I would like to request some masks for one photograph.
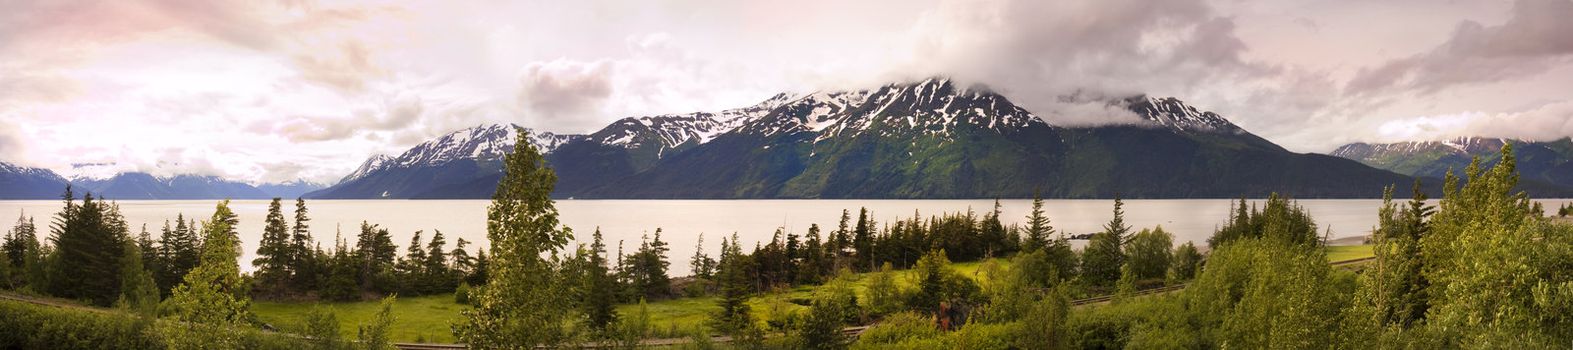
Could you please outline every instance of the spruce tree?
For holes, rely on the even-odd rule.
[[[980,237],[985,257],[1003,256],[1010,253],[1010,244],[1005,228],[1000,219],[1002,206],[1001,205],[999,199],[995,199],[993,209],[991,212],[985,215],[980,229]]]
[[[874,244],[872,235],[873,223],[869,221],[867,208],[861,208],[858,220],[855,229],[853,243],[856,254],[856,258],[858,262],[857,266],[865,271],[872,271],[876,262],[874,255]]]
[[[585,272],[584,283],[579,294],[584,298],[581,302],[588,326],[598,332],[606,332],[617,322],[618,316],[615,306],[617,299],[617,291],[616,281],[609,269],[606,254],[606,249],[601,232],[598,227],[593,235],[593,240],[589,250],[589,265]]]
[[[317,244],[310,231],[308,211],[304,199],[298,198],[295,205],[293,224],[291,228],[290,243],[291,260],[294,264],[290,267],[291,285],[297,291],[313,290],[317,288],[318,280],[324,272],[323,254],[311,247]]]
[[[753,291],[748,273],[750,269],[749,257],[742,254],[738,238],[735,233],[730,242],[723,240],[723,250],[719,263],[719,268],[717,275],[721,296],[718,302],[720,309],[712,318],[712,327],[726,334],[739,335],[752,331],[753,325],[750,308],[746,302]]]
[[[174,287],[179,284],[183,277],[198,265],[201,255],[201,240],[192,225],[188,225],[186,220],[182,214],[177,214],[176,224],[172,229],[167,222],[160,238],[159,247],[164,265],[164,271],[157,277],[161,293],[167,296]]]
[[[456,286],[457,280],[449,268],[445,237],[440,230],[434,230],[434,233],[426,249],[426,259],[424,263],[424,271],[426,283],[426,293],[437,293],[450,291]]]
[[[1028,223],[1026,235],[1022,243],[1022,249],[1025,251],[1034,251],[1046,247],[1054,232],[1049,219],[1045,214],[1043,207],[1044,202],[1038,191],[1035,189],[1032,209],[1027,219]]]
[[[844,209],[839,221],[838,229],[832,234],[829,240],[829,250],[831,250],[834,260],[834,269],[838,270],[845,267],[849,267],[851,263],[848,253],[851,248],[850,227],[850,214],[848,210]]]
[[[119,296],[123,245],[129,238],[123,219],[119,217],[118,209],[94,198],[90,193],[85,195],[80,205],[75,204],[68,187],[65,197],[66,207],[57,216],[51,239],[56,251],[50,258],[48,273],[50,294],[60,297],[86,300],[95,305],[110,306]]]
[[[116,306],[134,311],[140,314],[149,315],[153,314],[159,301],[159,291],[152,273],[143,266],[143,255],[139,246],[128,242],[124,245],[122,269],[120,278],[121,288],[121,294],[116,302]]]
[[[1083,254],[1083,275],[1088,282],[1095,286],[1105,287],[1112,286],[1121,276],[1121,269],[1125,259],[1125,254],[1122,247],[1130,227],[1124,223],[1122,204],[1122,200],[1116,196],[1112,220],[1104,226],[1104,231],[1094,234]]]
[[[4,254],[4,261],[0,263],[8,266],[10,280],[7,283],[14,287],[41,284],[41,280],[36,281],[30,276],[29,267],[42,259],[40,243],[37,238],[36,227],[32,218],[24,215],[19,216],[16,224],[8,232],[3,246]],[[39,289],[35,286],[35,290]]]
[[[455,248],[449,253],[451,265],[450,269],[457,275],[455,279],[462,280],[474,269],[474,258],[470,256],[466,248],[471,243],[461,237],[456,239]]]
[[[475,299],[475,309],[462,312],[465,318],[453,327],[455,335],[460,341],[476,348],[516,348],[553,347],[569,339],[568,318],[573,304],[566,286],[558,282],[563,280],[561,264],[557,256],[572,238],[571,230],[560,225],[557,210],[550,196],[556,181],[555,173],[545,166],[545,161],[527,138],[528,133],[520,128],[513,152],[503,158],[504,173],[488,209],[487,235],[492,247],[492,259],[487,284]]]
[[[816,224],[810,224],[800,256],[800,263],[797,275],[797,283],[808,284],[815,284],[821,282],[829,269],[829,260],[825,253],[821,238],[820,227]]]
[[[268,211],[264,221],[265,226],[256,252],[257,256],[251,263],[257,268],[255,275],[257,285],[265,292],[271,294],[284,293],[290,278],[290,268],[295,263],[290,260],[292,254],[291,237],[282,211],[280,198],[273,198],[268,207]]]
[[[690,267],[695,278],[702,280],[707,280],[711,279],[714,272],[716,261],[705,254],[703,246],[704,242],[704,235],[701,233],[698,238],[695,248],[695,254],[690,260]],[[599,233],[599,227],[596,232]]]
[[[417,295],[424,292],[425,266],[427,256],[421,238],[423,231],[416,231],[412,236],[411,242],[406,248],[406,255],[398,259],[396,266],[397,282],[400,292]]]

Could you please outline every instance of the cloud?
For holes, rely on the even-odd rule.
[[[1512,138],[1539,141],[1547,141],[1565,138],[1573,134],[1573,101],[1562,101],[1543,105],[1529,110],[1507,113],[1495,113],[1469,112],[1398,119],[1385,122],[1380,127],[1379,132],[1389,142],[1413,140],[1443,140],[1461,137],[1493,137]]]
[[[369,49],[359,40],[346,40],[338,46],[337,55],[328,55],[315,52],[305,52],[295,55],[292,59],[303,79],[347,93],[358,93],[364,91],[368,80],[387,76],[386,70],[373,63]]]
[[[574,124],[577,120],[592,121],[600,119],[593,115],[613,92],[610,63],[604,62],[594,62],[586,63],[561,60],[544,63],[531,63],[524,68],[520,79],[519,102],[529,111],[535,113],[546,122],[556,124]]]
[[[1035,112],[1066,110],[1060,103],[1068,95],[1101,95],[1119,97],[1148,93],[1163,95],[1185,93],[1226,84],[1273,77],[1279,72],[1273,67],[1242,59],[1249,47],[1235,35],[1236,25],[1232,19],[1217,14],[1207,2],[1199,0],[1159,1],[1082,1],[1054,2],[1005,0],[984,2],[964,1],[947,2],[930,12],[915,25],[910,63],[896,69],[926,75],[951,75],[965,81],[985,83]],[[1097,118],[1082,118],[1070,122],[1085,122]]]
[[[1510,18],[1502,25],[1486,26],[1474,21],[1465,21],[1457,25],[1445,42],[1424,53],[1393,60],[1375,67],[1361,70],[1359,74],[1350,80],[1346,88],[1350,94],[1415,91],[1422,94],[1429,94],[1451,87],[1468,84],[1489,83],[1541,73],[1568,61],[1573,52],[1573,15],[1573,0],[1519,0],[1514,3]]]

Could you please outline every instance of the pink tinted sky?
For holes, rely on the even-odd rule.
[[[1106,122],[1062,105],[1056,97],[1071,93],[1172,95],[1220,114],[1265,137],[1300,152],[1326,152],[1346,142],[1489,136],[1547,139],[1573,136],[1573,132],[1573,0],[1458,1],[1168,0],[1142,1],[919,0],[751,2],[713,1],[225,1],[0,0],[0,104],[0,161],[47,167],[70,176],[73,163],[114,163],[110,170],[218,175],[248,181],[336,180],[371,155],[393,153],[436,135],[482,123],[511,122],[553,132],[586,133],[621,117],[727,108],[751,104],[779,92],[857,88],[936,75],[988,85],[1054,123],[1080,125]]]

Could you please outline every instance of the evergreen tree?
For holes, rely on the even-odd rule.
[[[601,231],[597,228],[593,236],[593,240],[589,250],[589,264],[580,293],[583,297],[581,303],[588,324],[591,329],[603,333],[609,330],[609,327],[617,323],[618,315],[615,308],[617,300],[617,289],[615,277],[610,272],[606,256],[606,250]]]
[[[184,277],[182,283],[174,289],[170,298],[165,301],[164,307],[176,323],[164,329],[169,333],[164,338],[170,342],[171,348],[237,348],[241,342],[236,332],[225,328],[243,324],[250,319],[248,289],[239,272],[238,262],[239,242],[234,239],[232,223],[236,223],[234,214],[229,208],[229,201],[225,200],[218,203],[211,220],[204,223],[205,237],[199,265]]]
[[[93,198],[91,194],[85,195],[80,205],[75,204],[69,187],[64,195],[65,207],[57,216],[51,239],[56,251],[49,258],[49,294],[60,297],[86,300],[96,305],[109,306],[119,297],[123,246],[129,239],[123,219],[119,217],[118,209]]]
[[[451,270],[456,274],[455,278],[459,280],[465,279],[470,272],[473,271],[475,263],[474,258],[470,256],[466,249],[470,242],[461,237],[456,239],[455,248],[449,253],[451,265]]]
[[[482,286],[486,284],[490,276],[489,266],[490,264],[485,250],[483,248],[478,250],[477,255],[474,260],[474,268],[466,278],[466,282],[474,286]]]
[[[147,229],[147,225],[143,224],[139,233],[136,239],[136,243],[141,260],[140,262],[144,267],[153,277],[155,282],[152,284],[156,292],[160,291],[157,287],[156,278],[165,268],[158,248],[150,233]]]
[[[308,211],[304,199],[298,198],[295,205],[293,225],[291,227],[290,242],[291,260],[293,264],[290,269],[291,277],[291,285],[296,291],[317,290],[318,281],[325,272],[324,254],[320,252],[320,245],[317,245],[317,250],[312,248],[316,241],[310,232]]]
[[[268,207],[268,211],[264,220],[264,229],[256,252],[257,256],[251,263],[258,269],[255,273],[256,283],[261,290],[268,294],[274,295],[284,293],[290,278],[290,268],[295,264],[291,259],[291,237],[282,211],[280,198],[273,198]]]
[[[395,270],[397,283],[402,293],[417,295],[424,292],[425,265],[427,256],[421,237],[423,231],[416,231],[412,236],[411,242],[406,248],[406,255],[399,258]]]
[[[116,302],[116,306],[132,310],[140,314],[149,315],[153,314],[159,301],[159,291],[152,273],[144,267],[142,250],[138,245],[128,242],[124,244],[122,269],[120,277],[121,287],[121,294]]]
[[[800,257],[800,267],[797,274],[797,283],[810,284],[820,283],[830,268],[829,258],[825,253],[821,238],[820,227],[816,224],[810,224]]]
[[[713,277],[716,261],[705,254],[703,246],[704,238],[702,232],[698,237],[695,249],[695,255],[691,258],[690,267],[695,278],[703,280],[708,280]]]
[[[1131,228],[1124,223],[1123,217],[1122,200],[1116,196],[1112,220],[1104,226],[1104,231],[1094,234],[1083,253],[1083,276],[1085,280],[1095,286],[1106,287],[1111,286],[1121,277],[1121,269],[1125,259],[1125,254],[1123,248],[1125,236]]]
[[[849,254],[852,244],[850,236],[850,215],[848,210],[844,209],[839,221],[838,229],[832,235],[829,241],[829,245],[834,259],[834,269],[838,270],[849,267],[851,263]]]
[[[565,287],[558,282],[563,280],[561,264],[556,257],[572,238],[572,231],[559,225],[558,213],[550,196],[557,177],[527,138],[528,132],[517,130],[517,138],[513,152],[503,157],[504,173],[488,209],[488,237],[492,245],[493,262],[487,284],[475,299],[475,309],[463,311],[465,318],[453,327],[456,337],[462,342],[477,348],[533,348],[539,346],[553,347],[570,338],[566,320],[571,312],[572,303]]]
[[[712,318],[713,328],[727,334],[739,335],[752,331],[753,325],[750,308],[746,302],[753,291],[748,271],[751,270],[749,257],[742,254],[738,238],[735,233],[730,242],[723,240],[723,250],[719,264],[719,269],[717,273],[721,297],[718,302],[720,309]]]
[[[24,263],[25,254],[29,246],[36,246],[38,243],[36,236],[36,227],[33,223],[32,219],[23,214],[18,217],[16,224],[8,232],[3,243],[0,247],[4,252],[7,264],[14,267],[21,267]]]
[[[457,278],[448,267],[448,257],[445,251],[446,240],[440,230],[435,230],[431,240],[427,245],[424,267],[425,280],[427,284],[425,293],[439,293],[453,290],[457,282]]]
[[[980,230],[980,237],[983,248],[983,253],[985,257],[1003,256],[1011,252],[1010,245],[1006,230],[1000,219],[1002,205],[997,197],[994,202],[993,210],[984,217]]]
[[[640,247],[635,253],[628,256],[623,264],[623,275],[628,279],[629,287],[633,288],[632,294],[642,298],[651,299],[669,296],[671,288],[670,279],[667,273],[669,265],[666,254],[669,250],[666,243],[661,240],[662,229],[657,228],[653,240],[642,240]]]
[[[335,301],[347,301],[359,299],[359,284],[357,280],[360,263],[348,247],[346,241],[339,235],[335,236],[335,246],[328,264],[327,273],[321,285],[319,295],[325,299]]]
[[[0,263],[8,266],[9,272],[9,281],[5,283],[17,288],[26,285],[33,285],[35,290],[40,290],[38,285],[43,282],[41,278],[36,278],[28,270],[42,261],[41,247],[37,237],[36,226],[32,218],[21,215],[7,235],[3,247],[5,261]]]
[[[391,236],[387,229],[363,221],[357,241],[355,255],[360,264],[358,268],[358,280],[364,290],[370,290],[391,291],[390,278],[394,271],[397,247],[392,243]]]
[[[161,233],[159,248],[165,270],[157,277],[161,294],[166,295],[183,279],[186,274],[197,266],[201,257],[201,240],[192,225],[188,225],[183,215],[178,213],[175,227],[171,229],[167,221]]]
[[[1043,199],[1037,190],[1035,190],[1033,200],[1032,209],[1027,219],[1028,223],[1026,233],[1026,237],[1023,239],[1022,246],[1023,251],[1031,251],[1043,248],[1048,245],[1050,238],[1054,233],[1054,229],[1050,225],[1050,221],[1043,209]]]
[[[876,264],[874,257],[874,244],[872,235],[873,223],[869,221],[867,208],[861,208],[859,216],[854,233],[853,243],[859,267],[871,272]]]

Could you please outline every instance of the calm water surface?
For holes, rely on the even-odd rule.
[[[836,228],[842,209],[850,209],[855,221],[858,207],[869,207],[872,217],[882,223],[911,217],[915,212],[925,216],[972,209],[981,215],[993,207],[991,200],[558,200],[562,223],[574,230],[577,242],[587,242],[598,226],[613,250],[621,239],[629,252],[638,246],[641,237],[662,228],[662,239],[671,243],[672,274],[688,274],[688,259],[694,254],[696,239],[703,233],[706,253],[716,255],[722,235],[738,234],[748,248],[758,241],[768,242],[777,226],[802,235],[811,224],[819,224],[825,233]],[[422,238],[429,241],[433,230],[442,230],[450,249],[459,236],[476,243],[485,242],[486,200],[308,200],[313,235],[328,249],[337,231],[352,243],[362,220],[389,228],[402,255],[414,231],[424,230]],[[1176,236],[1177,243],[1189,240],[1201,244],[1228,216],[1230,200],[1203,199],[1199,200],[1125,200],[1126,222],[1137,229],[1161,226]],[[1330,230],[1334,238],[1367,234],[1376,223],[1376,213],[1381,200],[1302,200],[1298,202],[1314,216],[1320,230]],[[121,209],[136,231],[144,223],[155,236],[163,224],[180,213],[203,220],[211,216],[216,200],[191,201],[120,201]],[[1045,209],[1054,227],[1069,233],[1088,233],[1097,231],[1111,218],[1112,200],[1046,200]],[[241,259],[243,269],[250,270],[266,213],[268,200],[233,201],[231,207],[239,216],[244,255]],[[62,207],[60,201],[0,201],[0,222],[6,229],[20,213],[35,217],[41,231],[46,231],[50,217]],[[1031,200],[1002,200],[1002,211],[1005,224],[1022,223],[1031,206]],[[1557,208],[1569,199],[1541,200],[1547,208]],[[293,202],[285,202],[286,218],[292,218]]]

